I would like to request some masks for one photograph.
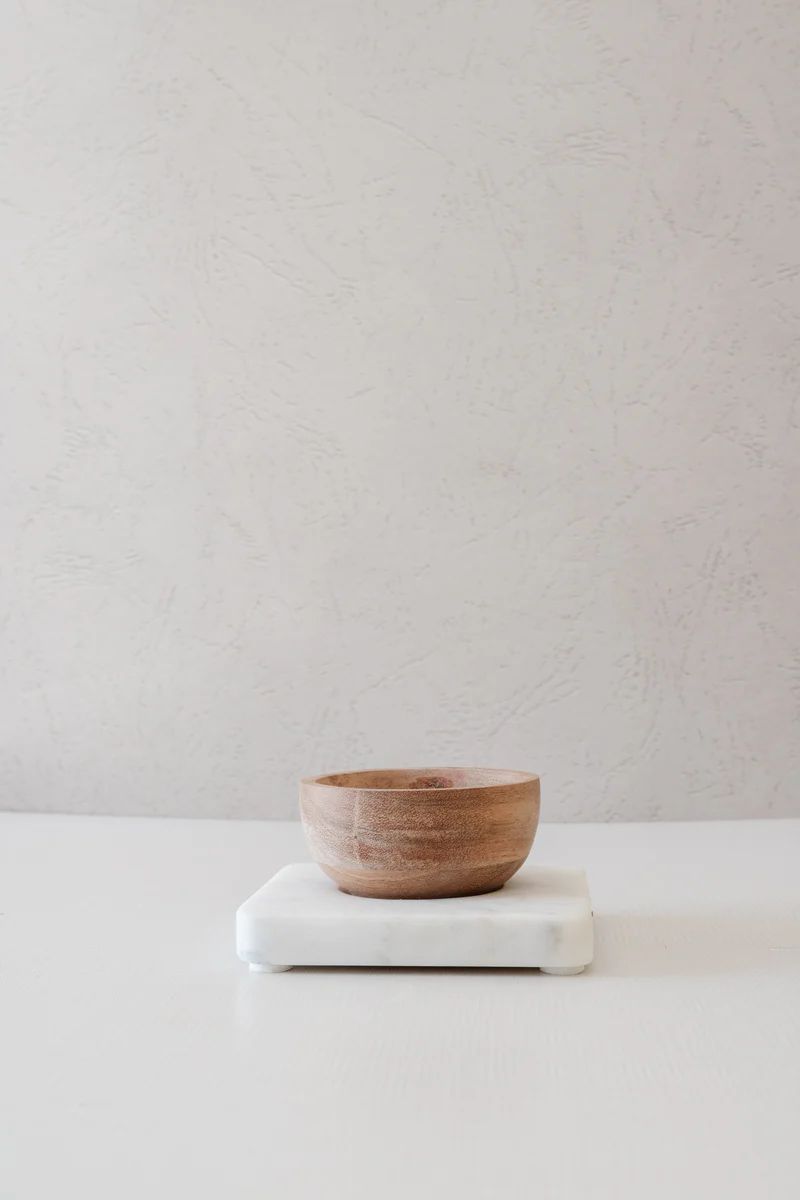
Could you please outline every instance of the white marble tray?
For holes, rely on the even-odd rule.
[[[328,966],[515,967],[538,968],[550,974],[577,974],[592,961],[593,949],[592,915],[585,873],[580,869],[540,866],[526,867],[498,892],[478,896],[435,900],[374,900],[345,895],[314,864],[294,864],[283,868],[238,909],[236,923],[237,953],[252,971],[282,971],[294,966]]]

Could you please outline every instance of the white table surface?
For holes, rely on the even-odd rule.
[[[234,954],[234,911],[278,866],[307,857],[296,824],[4,815],[0,819],[0,1190],[3,1200],[205,1198],[436,1200],[531,1195],[551,1200],[705,1197],[796,1200],[800,1181],[800,821],[542,827],[533,851],[536,861],[587,866],[596,914],[596,963],[582,976],[561,979],[532,972],[300,969],[279,975],[252,975]]]

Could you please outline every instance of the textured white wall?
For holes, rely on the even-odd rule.
[[[800,9],[796,3],[511,1],[498,4],[151,0],[99,4],[30,1],[2,8],[2,140],[3,542],[2,802],[7,808],[241,816],[293,814],[298,774],[371,765],[473,763],[539,769],[549,819],[784,814],[798,811],[798,349],[800,334]]]

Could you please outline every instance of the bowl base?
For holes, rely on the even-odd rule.
[[[346,872],[322,862],[321,867],[343,893],[367,899],[432,900],[483,895],[500,890],[525,861],[520,859],[511,862],[497,863],[486,866],[393,875],[389,874]]]
[[[405,891],[400,895],[372,891],[358,890],[337,884],[338,890],[345,894],[363,898],[373,899],[378,898],[401,899],[425,899],[429,900],[475,896],[487,894],[501,890],[505,886],[505,882],[486,887],[472,888],[455,892],[427,891],[420,893],[409,894]]]

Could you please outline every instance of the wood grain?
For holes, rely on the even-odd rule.
[[[393,899],[436,898],[478,894],[499,889],[519,869],[530,851],[539,819],[540,787],[538,776],[521,772],[474,768],[436,768],[350,772],[302,780],[300,787],[300,812],[311,855],[342,890],[355,895]]]

